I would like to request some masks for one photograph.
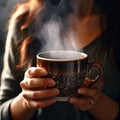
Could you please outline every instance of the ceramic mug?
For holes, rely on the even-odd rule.
[[[72,95],[78,96],[77,95],[77,89],[81,87],[82,87],[84,81],[86,77],[90,74],[90,70],[94,67],[100,72],[95,76],[95,82],[100,79],[101,79],[103,72],[102,68],[99,64],[95,62],[91,63],[88,62],[88,56],[86,53],[73,51],[45,51],[47,52],[42,52],[37,54],[37,67],[41,67],[45,68],[48,72],[48,75],[44,77],[48,77],[54,79],[56,83],[55,87],[56,87],[60,90],[60,94],[56,97],[57,101],[68,101],[69,97]]]

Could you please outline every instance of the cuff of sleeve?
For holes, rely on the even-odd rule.
[[[0,113],[1,119],[0,120],[12,120],[10,112],[10,108],[11,102],[14,100],[12,99],[0,105]]]

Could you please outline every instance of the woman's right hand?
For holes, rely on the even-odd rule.
[[[28,69],[25,73],[24,79],[23,80],[20,84],[20,85],[22,89],[22,96],[23,96],[25,100],[25,104],[27,108],[39,108],[46,107],[56,102],[55,95],[56,97],[59,93],[59,90],[53,86],[55,86],[55,81],[53,79],[49,78],[42,77],[47,75],[47,71],[44,68],[32,67]]]

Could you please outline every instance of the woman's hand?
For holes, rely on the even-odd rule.
[[[91,80],[88,78],[87,78],[84,83],[84,85],[81,89],[80,87],[77,92],[79,92],[77,93],[83,96],[79,98],[77,97],[72,96],[70,99],[70,103],[74,105],[75,108],[83,111],[90,110],[93,106],[94,108],[94,106],[99,99],[101,95],[101,91],[103,84],[102,85],[101,81],[97,81],[97,84],[96,82],[94,86],[94,83],[92,87],[91,85],[93,82],[93,80]],[[88,87],[91,86],[90,88]]]
[[[25,101],[25,105],[29,108],[39,108],[46,107],[56,102],[55,95],[56,97],[59,93],[59,90],[56,88],[54,88],[55,84],[54,80],[49,78],[46,78],[42,77],[47,75],[47,71],[44,69],[42,68],[32,67],[26,71],[25,74],[24,80],[20,83],[20,85],[22,89],[22,94],[26,102]]]

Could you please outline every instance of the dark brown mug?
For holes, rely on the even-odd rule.
[[[69,97],[72,95],[77,95],[77,89],[81,87],[82,87],[83,83],[85,79],[90,73],[91,68],[94,67],[100,72],[95,76],[95,81],[101,79],[103,72],[102,68],[99,64],[94,62],[95,63],[88,63],[88,55],[84,53],[80,52],[72,51],[45,51],[47,52],[42,52],[38,54],[37,55],[37,67],[41,67],[45,68],[48,72],[48,75],[45,77],[49,77],[54,79],[56,83],[55,87],[56,87],[60,90],[60,94],[56,97],[58,101],[68,101]]]

